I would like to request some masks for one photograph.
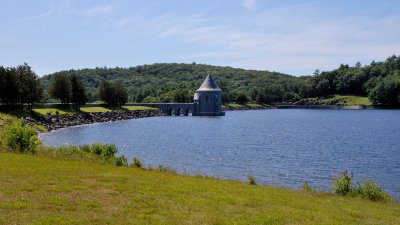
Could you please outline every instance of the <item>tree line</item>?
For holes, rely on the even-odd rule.
[[[245,103],[249,101],[262,103],[287,102],[295,102],[301,99],[339,94],[344,95],[350,95],[367,96],[375,106],[392,107],[400,107],[400,57],[394,55],[381,62],[376,62],[363,66],[359,62],[352,66],[343,64],[331,71],[315,71],[314,75],[296,77],[275,72],[248,70],[199,64],[159,64],[145,65],[127,68],[102,68],[62,71],[39,78],[27,64],[9,68],[0,67],[0,99],[3,107],[12,108],[21,108],[24,104],[31,108],[34,102],[53,100],[64,104],[73,103],[74,107],[78,108],[87,102],[103,101],[111,107],[117,107],[128,102],[192,102],[194,93],[201,84],[207,73],[212,74],[223,91],[222,99],[224,103],[231,102]]]
[[[0,66],[0,101],[3,109],[8,110],[22,110],[26,106],[31,110],[35,102],[39,102],[41,100],[43,93],[43,87],[41,82],[38,77],[31,68],[28,64],[25,63],[16,67],[6,67]]]
[[[368,96],[374,105],[388,107],[399,107],[399,81],[400,60],[398,56],[392,56],[381,62],[373,62],[369,65],[362,66],[360,62],[352,66],[344,64],[331,71],[322,71],[317,70],[311,75],[297,77],[275,72],[247,70],[234,68],[196,64],[159,63],[126,68],[102,68],[62,71],[66,74],[79,74],[87,89],[93,101],[100,100],[97,90],[100,85],[101,80],[105,80],[122,83],[127,90],[129,102],[191,102],[194,93],[201,84],[207,73],[212,74],[223,91],[222,99],[224,103],[233,102],[245,103],[249,101],[263,103],[286,102],[295,102],[302,99],[307,98],[335,95],[347,95]],[[50,82],[52,74],[41,78],[45,86]]]
[[[80,106],[84,105],[88,99],[88,95],[85,89],[84,84],[80,79],[78,79],[76,74],[69,75],[62,73],[56,73],[53,77],[51,83],[49,87],[49,92],[50,96],[61,101],[62,104],[67,104],[72,102],[74,109],[79,110]],[[127,102],[127,92],[125,88],[120,83],[114,82],[109,82],[105,80],[102,80],[100,86],[98,87],[97,94],[99,96],[100,100],[105,102],[109,107],[120,107]]]
[[[32,111],[34,103],[44,102],[49,98],[58,99],[64,105],[72,103],[73,108],[77,110],[88,101],[88,95],[84,84],[75,74],[69,75],[61,73],[57,73],[52,76],[52,79],[47,91],[44,91],[42,83],[38,76],[27,63],[25,63],[16,67],[6,67],[0,66],[0,103],[2,110],[11,111],[17,110],[21,111],[26,108]],[[125,88],[120,83],[108,82],[103,80],[101,85],[98,89],[97,95],[110,107],[119,107],[126,103],[128,94]]]
[[[304,98],[330,95],[335,94],[357,95],[362,96],[367,96],[374,105],[388,107],[400,107],[400,56],[393,55],[385,60],[384,62],[373,62],[369,65],[363,66],[358,62],[352,68],[348,65],[340,65],[340,67],[332,71],[322,72],[316,71],[313,76],[308,77],[305,81],[300,90],[300,95]]]

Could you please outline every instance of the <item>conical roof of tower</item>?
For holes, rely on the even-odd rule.
[[[207,75],[206,79],[205,79],[200,87],[197,91],[221,91],[221,90],[217,84],[216,83],[214,79],[209,75]]]

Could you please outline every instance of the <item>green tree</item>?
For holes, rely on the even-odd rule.
[[[122,85],[120,82],[116,82],[118,83],[113,83],[112,86],[114,89],[114,97],[116,105],[119,107],[123,106],[128,100],[128,95],[127,91]]]
[[[32,111],[34,102],[38,102],[41,100],[43,92],[43,88],[40,81],[38,76],[33,72],[31,68],[28,64],[24,63],[24,64],[17,67],[18,74],[17,83],[19,90],[20,102],[21,106],[24,102],[28,104],[28,109]]]
[[[112,102],[112,91],[110,83],[104,80],[101,80],[99,86],[97,96],[98,94],[99,99],[107,103],[108,104]]]
[[[375,105],[387,107],[400,107],[400,72],[397,71],[395,74],[387,76],[383,78],[378,79],[377,82],[376,86],[372,88],[369,92],[369,98],[371,102]]]
[[[43,89],[40,81],[38,76],[36,75],[28,64],[24,63],[25,64],[19,66],[15,68],[14,67],[8,68],[0,67],[0,99],[5,108],[13,110],[16,109],[23,109],[26,103],[28,105],[28,109],[32,110],[33,104],[35,102],[39,102],[42,96]]]
[[[53,76],[53,78],[49,88],[49,92],[51,96],[57,99],[60,99],[62,104],[65,104],[69,103],[72,97],[72,87],[70,79],[68,79],[67,75],[60,73],[58,73]]]
[[[176,90],[173,98],[175,102],[183,102],[181,103],[189,102],[190,96],[189,98],[189,93],[187,89],[179,89],[177,90]]]
[[[120,107],[126,103],[128,99],[128,95],[126,90],[122,85],[121,83],[111,83],[107,81],[103,80],[102,80],[98,89],[98,95],[101,100],[105,102],[106,102],[109,107],[113,107],[115,106]]]
[[[246,94],[242,92],[238,94],[236,98],[236,102],[241,104],[246,103],[249,101],[249,100]]]
[[[85,104],[87,100],[86,92],[83,84],[82,81],[78,80],[76,76],[77,75],[72,75],[70,80],[72,89],[72,99],[71,99],[75,109],[78,110],[79,110],[80,106]]]

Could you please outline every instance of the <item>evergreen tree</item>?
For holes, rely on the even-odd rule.
[[[18,80],[17,84],[19,89],[20,104],[27,103],[28,105],[28,109],[31,110],[33,109],[33,104],[34,102],[38,102],[41,100],[43,92],[43,88],[40,81],[38,76],[33,72],[31,68],[28,64],[24,63],[24,64],[17,67],[18,75]]]
[[[115,101],[118,107],[120,107],[124,105],[128,100],[128,94],[126,90],[122,85],[120,82],[118,82],[112,85],[114,89],[115,95]]]
[[[39,102],[42,96],[43,89],[40,81],[38,76],[33,72],[31,68],[28,64],[24,63],[16,68],[14,67],[8,68],[0,67],[0,98],[1,102],[5,109],[12,110],[20,109],[19,110],[24,108],[27,103],[28,109],[32,110],[33,104],[35,102]]]
[[[87,97],[85,89],[83,84],[82,81],[78,80],[76,76],[77,75],[72,75],[71,78],[70,83],[71,81],[72,94],[72,98],[71,100],[74,105],[75,110],[79,110],[80,106],[84,105],[86,103],[87,99]]]

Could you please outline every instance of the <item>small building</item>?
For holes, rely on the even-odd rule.
[[[194,95],[194,105],[192,115],[195,116],[223,116],[226,114],[222,110],[222,90],[218,86],[214,80],[209,74],[206,78],[200,87]]]

